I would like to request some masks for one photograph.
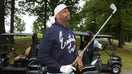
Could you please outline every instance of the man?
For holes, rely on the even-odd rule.
[[[78,55],[77,51],[75,45],[76,47],[76,42],[74,34],[71,30],[67,28],[67,23],[70,19],[70,16],[69,7],[64,4],[61,4],[57,6],[54,10],[55,22],[51,27],[46,30],[40,43],[40,46],[38,52],[38,58],[40,62],[40,63],[45,64],[46,64],[47,68],[47,74],[74,74],[73,71],[77,69],[75,68],[71,65]],[[81,70],[83,65],[82,64],[81,57],[77,62],[78,69]]]

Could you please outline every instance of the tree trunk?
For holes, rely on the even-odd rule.
[[[122,32],[122,26],[120,22],[118,25],[118,47],[121,48],[123,47],[124,41],[123,35]]]
[[[6,0],[1,0],[0,3],[0,34],[3,33],[5,33],[5,29],[4,20],[5,11],[5,7],[4,2]]]
[[[131,42],[132,40],[132,33],[128,32],[128,36],[127,34],[128,40],[126,41]]]
[[[122,48],[125,43],[125,40],[124,39],[122,26],[121,15],[120,16],[121,12],[120,9],[117,11],[117,15],[119,19],[119,21],[117,25],[117,33],[118,37],[117,35],[118,39],[118,48]]]
[[[15,7],[15,0],[12,0],[11,5],[11,17],[10,21],[11,19],[10,28],[10,33],[14,33],[14,17],[15,11],[14,13]],[[12,35],[9,39],[11,43],[14,43],[14,37]]]
[[[45,0],[44,8],[45,6],[44,11],[44,32],[46,30],[46,26],[47,14],[47,0]]]
[[[6,0],[1,0],[0,3],[0,34],[5,33],[5,29],[4,18],[5,12],[5,8],[4,1]],[[0,41],[5,41],[7,39],[5,37],[1,37],[0,35]]]

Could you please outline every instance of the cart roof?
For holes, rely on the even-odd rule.
[[[75,35],[85,36],[89,36],[91,35],[87,32],[74,31],[73,31]],[[95,37],[97,38],[113,38],[113,36],[111,35],[102,35],[100,34]]]
[[[4,33],[0,34],[0,36],[32,36],[34,34],[30,33]]]

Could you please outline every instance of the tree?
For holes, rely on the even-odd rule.
[[[5,33],[5,31],[4,21],[5,9],[5,0],[1,0],[0,3],[0,16],[1,14],[0,19],[0,27],[1,25],[0,30],[0,35],[1,33]]]
[[[15,0],[12,0],[11,3],[11,17],[10,21],[11,19],[10,26],[10,33],[14,33],[14,17],[15,11],[14,13],[15,7]]]
[[[90,28],[90,24],[92,20],[95,20],[96,22],[96,28],[98,28],[99,29],[102,24],[102,22],[103,24],[106,18],[107,20],[107,18],[110,14],[112,12],[109,8],[109,7],[111,3],[115,3],[115,6],[116,4],[118,10],[117,11],[113,16],[111,19],[104,28],[101,32],[101,33],[106,34],[111,34],[117,37],[118,39],[119,45],[117,46],[122,47],[123,43],[124,45],[125,39],[124,40],[125,35],[122,33],[130,32],[132,27],[131,25],[131,21],[129,20],[132,20],[131,16],[132,14],[132,13],[130,13],[132,10],[132,2],[129,0],[125,1],[127,0],[106,0],[108,1],[104,0],[87,0],[85,5],[84,6],[82,10],[79,14],[80,14],[81,19],[80,22],[83,19],[85,19],[85,23],[83,20],[84,23],[85,24],[81,25],[85,31],[89,30]],[[127,31],[126,30],[127,28]]]
[[[124,0],[120,1],[121,0],[117,0],[116,3],[116,4],[118,8],[117,16],[119,21],[118,22],[117,27],[118,27],[116,32],[118,33],[115,33],[119,36],[117,36],[119,40],[119,44],[118,47],[122,47],[125,43],[126,39],[125,41],[125,35],[122,33],[125,33],[129,31],[130,33],[132,26],[130,25],[132,25],[130,20],[132,20],[132,18],[129,16],[132,16],[132,12],[131,14],[132,8],[132,4],[131,0],[126,0],[128,1]],[[126,35],[127,36],[130,34]]]
[[[15,0],[12,0],[11,3],[11,13],[10,26],[10,33],[14,33],[14,17],[15,11],[14,13],[15,7]],[[11,43],[14,43],[14,37],[12,35],[9,39]]]
[[[14,19],[14,17],[18,17],[19,16],[15,15],[15,11],[16,11],[17,12],[19,11],[17,9],[15,10],[15,5],[15,0],[4,0],[3,2],[3,0],[0,2],[4,4],[0,4],[2,5],[0,7],[2,8],[1,11],[2,9],[1,16],[2,14],[1,18],[2,16],[1,23],[4,23],[0,25],[3,25],[0,27],[0,29],[1,27],[0,32],[5,33],[5,25],[10,25],[10,33],[14,33],[14,27],[15,29],[14,25],[14,21],[15,21],[18,19]],[[14,38],[13,37],[9,37],[9,42],[14,43]],[[7,21],[3,20],[8,17],[8,19],[10,15],[11,16],[10,21],[11,22]],[[11,24],[7,24],[7,22],[8,22]],[[18,21],[19,21],[20,20],[18,20]],[[20,21],[20,23],[21,23],[21,22]],[[20,27],[20,24],[19,25]],[[16,28],[17,28],[17,27],[16,26]],[[22,28],[22,27],[21,26],[21,28]]]
[[[0,34],[5,33],[5,26],[4,21],[5,9],[5,0],[1,0],[0,3]],[[2,40],[6,40],[4,37],[0,37],[1,42]]]
[[[49,17],[53,16],[54,14],[53,15],[54,9],[57,5],[61,3],[65,3],[65,4],[74,6],[77,2],[78,4],[78,0],[26,0],[24,1],[20,1],[19,4],[24,11],[25,12],[23,13],[28,12],[28,14],[35,16],[38,16],[37,20],[34,22],[35,33],[36,31],[39,32],[43,32],[43,30],[45,30],[47,20],[49,20]]]
[[[14,31],[18,33],[22,33],[25,29],[25,25],[24,21],[20,18],[19,17],[15,17],[15,19],[14,23],[15,21],[14,26],[15,27]]]

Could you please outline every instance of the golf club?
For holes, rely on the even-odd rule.
[[[99,33],[106,24],[110,19],[112,16],[117,10],[117,9],[114,3],[113,2],[110,6],[110,7],[113,11],[104,23],[98,31],[88,43],[80,53],[78,57],[76,58],[72,64],[72,65],[76,65],[75,64],[79,58],[80,57],[82,57],[84,52],[85,51],[86,51],[88,47]]]

